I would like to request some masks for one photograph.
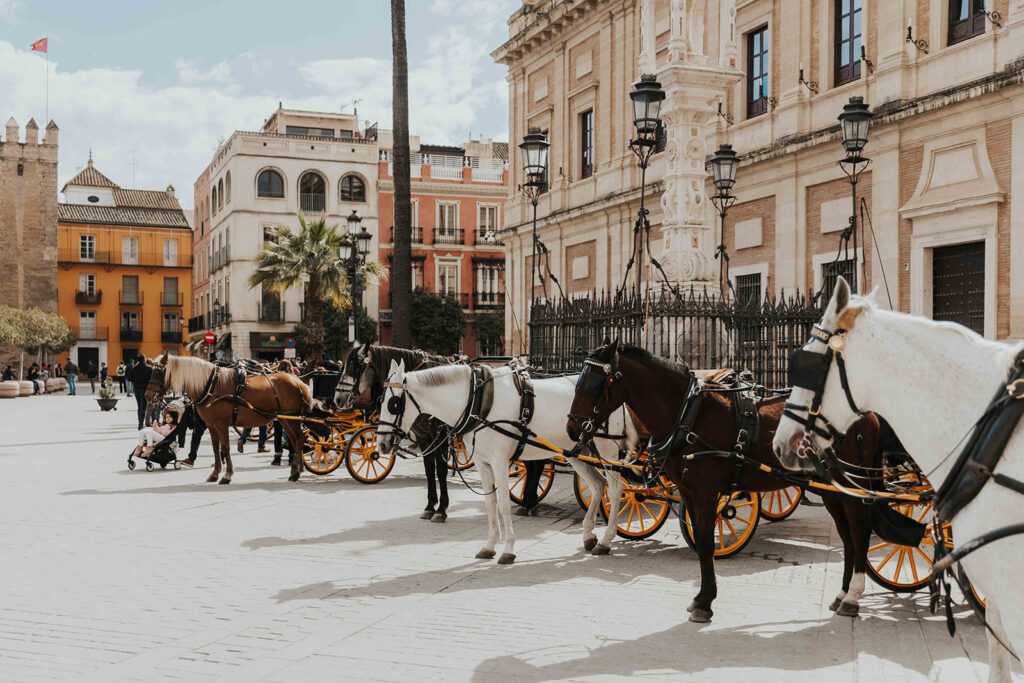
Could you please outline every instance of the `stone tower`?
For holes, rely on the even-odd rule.
[[[0,142],[0,304],[21,308],[38,308],[55,314],[57,310],[57,197],[58,126],[52,121],[48,124],[40,142],[38,126],[33,118],[25,126],[25,141],[21,142],[18,123],[12,118],[6,122],[4,139]],[[15,359],[16,350],[0,347],[0,368]]]

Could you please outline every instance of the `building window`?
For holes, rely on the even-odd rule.
[[[420,288],[424,288],[424,260],[414,258],[412,262],[412,289]]]
[[[79,279],[79,291],[90,296],[96,294],[96,276],[93,274],[80,274]]]
[[[178,243],[176,239],[165,239],[163,242],[163,265],[166,267],[174,267],[178,266]]]
[[[180,320],[177,312],[165,312],[162,317],[162,324],[161,331],[165,333],[175,333],[180,332],[181,328]]]
[[[589,110],[579,114],[580,130],[580,178],[587,178],[593,175],[594,157],[594,119],[593,110]]]
[[[125,304],[138,305],[142,303],[139,285],[139,277],[136,275],[122,275],[121,303]]]
[[[231,180],[231,176],[229,171],[225,177],[226,203],[230,203],[232,195]]]
[[[224,204],[224,182],[222,178],[218,183],[218,210],[222,209]]]
[[[852,259],[846,259],[822,264],[822,290],[823,302],[827,302],[831,300],[838,277],[842,276],[856,291],[857,285],[855,273],[855,261]]]
[[[738,275],[735,279],[735,294],[737,302],[741,305],[746,306],[756,306],[760,305],[761,299],[761,275],[757,273],[745,275]]]
[[[950,45],[984,34],[986,17],[984,0],[949,0],[948,43]]]
[[[286,126],[286,134],[297,136],[319,137],[334,138],[334,129],[315,128],[295,126]]]
[[[175,306],[179,304],[178,279],[177,277],[165,277],[163,280],[163,288],[162,303],[165,305]]]
[[[96,336],[96,311],[81,311],[79,322],[80,328],[78,332],[79,338],[86,339],[94,339]]]
[[[341,201],[358,202],[365,202],[365,185],[360,177],[353,175],[348,175],[342,178],[340,185],[340,193]]]
[[[437,244],[455,244],[460,243],[458,225],[458,210],[459,206],[458,202],[438,202],[438,216],[434,242]]]
[[[284,183],[281,175],[275,171],[271,170],[264,170],[258,175],[257,186],[257,197],[284,198]]]
[[[451,263],[439,262],[437,266],[437,292],[441,294],[457,294],[459,290],[458,283],[458,269],[457,264]]]
[[[217,212],[217,189],[215,185],[211,191],[211,203],[212,212],[215,216]]]
[[[747,117],[750,118],[766,112],[769,89],[768,41],[767,26],[766,26],[747,34]]]
[[[274,228],[269,226],[263,226],[263,244],[276,244],[277,242],[274,232]]]
[[[139,263],[139,237],[122,237],[122,258],[121,263],[127,265],[134,265]]]
[[[139,312],[135,311],[123,311],[121,317],[121,329],[128,331],[141,331],[141,320]]]
[[[413,198],[410,200],[411,208],[411,227],[420,227],[419,214],[418,215],[419,208],[419,198]]]
[[[92,235],[80,235],[80,260],[83,261],[91,262],[95,260],[96,250],[96,238]]]
[[[490,233],[494,233],[500,227],[498,223],[498,206],[494,205],[484,205],[482,204],[478,206],[478,234],[480,238],[485,238]]]
[[[493,262],[480,262],[475,265],[475,288],[477,305],[496,305],[501,303],[500,296],[503,290],[504,270],[504,264]]]
[[[836,22],[835,29],[835,85],[838,86],[856,80],[860,77],[862,34],[862,0],[836,0],[835,5]]]
[[[324,178],[317,173],[311,172],[307,172],[301,176],[299,183],[300,201],[300,208],[303,211],[314,212],[323,212],[326,206],[325,185]]]

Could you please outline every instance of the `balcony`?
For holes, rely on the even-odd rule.
[[[182,335],[181,331],[167,331],[165,330],[161,332],[161,342],[166,343],[171,343],[180,344],[182,341]]]
[[[194,316],[188,319],[188,330],[190,333],[203,330],[207,328],[206,321],[206,316],[199,314],[201,315]]]
[[[160,297],[161,306],[168,307],[181,307],[183,304],[183,294],[176,292],[161,292],[161,299]]]
[[[497,247],[504,246],[504,243],[500,241],[497,231],[483,231],[474,231],[474,246]],[[488,236],[489,232],[492,235],[493,239],[489,241]]]
[[[480,309],[503,308],[505,299],[504,293],[488,292],[475,292],[473,296],[474,309]]]
[[[99,327],[93,325],[89,326],[72,326],[71,329],[78,340],[97,340],[104,341],[108,339],[109,333],[109,327]]]
[[[462,180],[462,170],[465,164],[463,156],[456,156],[432,154],[425,156],[430,169],[431,179],[446,180]]]
[[[209,328],[225,324],[231,321],[231,315],[226,305],[218,308],[214,308],[209,312],[207,314],[207,328]]]
[[[102,290],[97,290],[92,293],[85,292],[77,290],[75,294],[75,304],[96,305],[101,304],[102,298]]]
[[[166,258],[162,252],[131,254],[125,254],[122,250],[108,251],[97,251],[90,253],[84,253],[78,248],[59,248],[58,253],[58,262],[64,264],[73,264],[82,263],[115,266],[131,266],[181,268],[192,268],[192,253],[180,253],[171,258]]]
[[[411,244],[423,244],[423,227],[411,227]],[[395,238],[395,230],[392,225],[390,242],[394,244]]]
[[[129,291],[119,290],[119,304],[123,306],[141,306],[143,303],[143,292]]]
[[[277,304],[264,305],[263,303],[258,303],[258,320],[262,323],[283,323],[286,321],[285,312],[285,305],[283,301]]]
[[[434,233],[433,244],[440,244],[459,245],[464,243],[464,229],[449,229],[435,228]]]
[[[499,159],[491,158],[469,157],[469,164],[471,167],[471,178],[473,182],[488,182],[501,183],[504,179],[504,170],[507,166],[506,162]]]
[[[120,342],[142,342],[142,329],[126,328],[121,328],[120,333]]]
[[[314,193],[300,193],[300,211],[307,213],[321,213],[325,212],[326,206],[326,195]]]

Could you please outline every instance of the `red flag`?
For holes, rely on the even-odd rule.
[[[30,45],[31,50],[34,51],[44,53],[48,53],[48,38],[44,38],[35,42]]]

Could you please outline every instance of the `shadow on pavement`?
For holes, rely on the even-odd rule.
[[[205,478],[211,470],[209,467],[198,467],[193,470],[181,470],[176,473],[189,472],[195,475],[202,474],[190,483],[169,486],[155,487],[140,486],[136,489],[88,489],[65,491],[59,495],[66,495],[171,494],[180,493],[242,491],[256,490],[277,491],[291,489],[323,494],[346,490],[389,490],[403,488],[425,486],[425,479],[411,476],[394,476],[374,485],[361,484],[349,478],[344,474],[338,477],[318,477],[305,472],[298,482],[291,482],[287,480],[288,473],[286,468],[272,468],[281,471],[281,480],[268,482],[247,482],[239,479],[239,474],[249,470],[263,470],[269,467],[235,468],[235,477],[230,485],[222,486],[216,483],[207,483]],[[157,472],[171,473],[176,471],[170,469],[164,470],[157,469],[152,472],[145,471],[144,464],[140,461],[135,471],[119,471],[118,474],[143,477],[161,476]]]

